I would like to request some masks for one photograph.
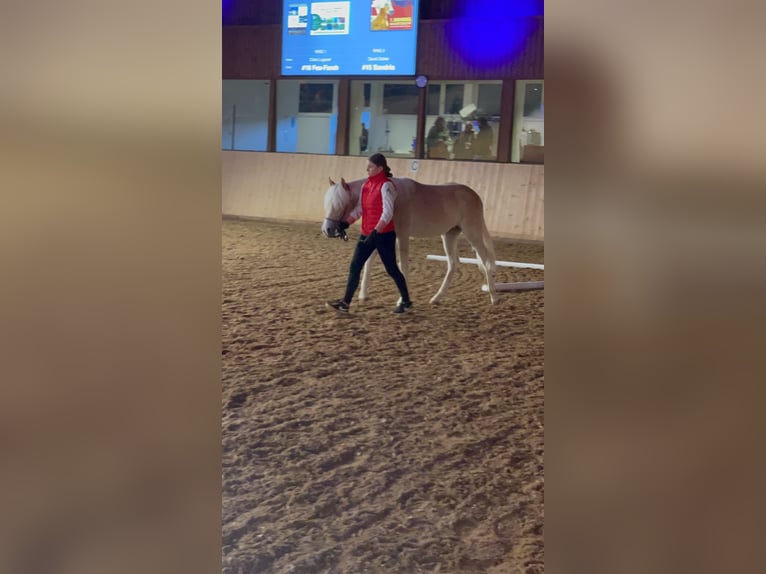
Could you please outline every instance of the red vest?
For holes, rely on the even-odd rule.
[[[361,231],[363,235],[369,235],[378,223],[383,211],[382,188],[383,184],[390,181],[383,173],[368,179],[363,186],[361,202],[362,204],[362,218]],[[383,228],[382,233],[386,233],[394,230],[394,222],[392,217],[391,221]]]

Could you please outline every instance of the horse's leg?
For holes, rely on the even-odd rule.
[[[498,299],[494,281],[494,270],[496,265],[493,241],[487,229],[482,217],[474,220],[471,225],[466,225],[463,229],[464,234],[476,252],[480,262],[480,267],[484,272],[492,304],[496,303]]]
[[[367,299],[368,290],[369,274],[369,270],[372,258],[368,259],[363,268],[360,289],[358,297],[359,301],[363,301]]]
[[[494,274],[496,267],[496,257],[494,247],[494,243],[484,220],[482,216],[481,221],[483,244],[486,251],[486,261],[484,269],[492,305],[498,301],[498,297],[494,279]]]
[[[405,277],[406,279],[408,275],[409,265],[409,237],[397,236],[397,244],[398,249],[399,265],[400,269]]]
[[[397,233],[397,243],[399,259],[399,267],[406,280],[408,276],[409,260],[409,231],[401,234]],[[397,304],[402,303],[401,295],[398,300]]]
[[[447,258],[447,272],[439,289],[435,295],[431,298],[430,303],[434,304],[439,302],[445,293],[455,274],[459,261],[458,256],[457,241],[461,231],[458,227],[451,229],[442,235],[443,244]]]

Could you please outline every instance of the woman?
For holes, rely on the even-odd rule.
[[[368,144],[369,133],[364,123],[365,122],[361,122],[361,134],[359,137],[360,155],[367,150]]]
[[[426,138],[428,158],[436,158],[449,159],[449,150],[448,146],[451,141],[450,133],[446,125],[444,117],[438,116],[434,124],[430,129]]]
[[[466,122],[463,132],[458,137],[454,145],[454,149],[455,159],[464,160],[470,160],[473,156],[472,146],[475,139],[475,135],[472,122]]]
[[[328,306],[341,313],[348,313],[352,298],[358,286],[363,266],[376,249],[387,272],[394,279],[401,296],[400,302],[393,311],[398,314],[408,312],[412,305],[410,300],[406,281],[396,262],[395,248],[396,236],[393,219],[394,205],[396,190],[391,180],[392,174],[385,157],[379,152],[369,157],[367,166],[368,180],[363,184],[358,203],[342,226],[343,230],[362,215],[361,234],[351,261],[345,294],[342,299],[327,302]]]
[[[479,131],[473,144],[475,159],[482,159],[489,160],[494,159],[493,149],[492,149],[494,140],[493,131],[486,118],[483,117],[479,119]]]

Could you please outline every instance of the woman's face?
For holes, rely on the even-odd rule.
[[[369,176],[371,177],[380,173],[383,171],[383,168],[374,164],[374,163],[371,162],[369,160],[367,166],[366,170]]]

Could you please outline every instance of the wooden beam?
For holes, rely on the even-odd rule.
[[[415,157],[422,160],[425,156],[425,130],[426,114],[427,94],[428,86],[419,89],[418,106],[418,112],[416,130],[416,144]]]
[[[497,161],[505,163],[510,162],[511,142],[513,124],[515,85],[515,80],[509,79],[503,80],[500,113],[500,123],[498,129]]]
[[[336,145],[336,155],[340,155],[344,156],[349,154],[349,141],[350,91],[350,81],[347,77],[339,80],[338,85],[338,99]]]
[[[267,151],[272,152],[276,151],[276,137],[277,115],[277,79],[272,78],[269,83],[269,104],[267,135]]]
[[[503,283],[496,283],[495,288],[497,292],[520,292],[534,290],[544,290],[544,281],[533,281],[531,282]],[[482,287],[482,291],[488,292],[488,287],[485,283]]]
[[[544,264],[523,263],[504,261],[496,261],[495,264],[500,267],[507,267],[524,268],[544,270]],[[459,263],[468,263],[479,264],[479,259],[473,258],[459,257]],[[447,256],[432,255],[428,255],[425,257],[429,260],[440,261],[447,261]]]

